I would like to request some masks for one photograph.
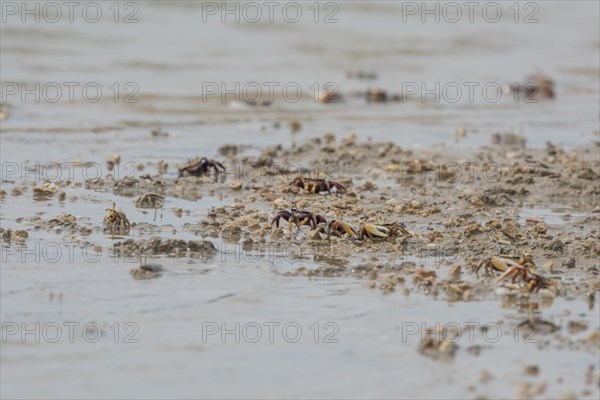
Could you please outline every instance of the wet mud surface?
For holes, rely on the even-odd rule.
[[[3,214],[2,243],[10,277],[27,250],[49,243],[62,243],[62,248],[74,248],[72,262],[83,264],[96,257],[115,281],[156,281],[155,285],[173,286],[170,280],[182,274],[200,278],[216,268],[245,276],[249,265],[291,285],[309,287],[319,282],[351,282],[354,289],[405,307],[412,297],[469,311],[479,321],[486,319],[473,304],[509,311],[511,317],[486,321],[523,340],[533,337],[532,344],[515,342],[532,354],[550,349],[597,357],[599,349],[597,309],[600,285],[598,275],[600,192],[598,144],[566,150],[549,143],[544,150],[492,143],[469,153],[403,148],[394,143],[359,140],[353,133],[341,137],[328,133],[320,137],[293,140],[289,146],[262,147],[223,145],[215,156],[226,170],[208,170],[195,176],[180,176],[179,170],[187,163],[148,162],[139,164],[135,173],[117,180],[118,163],[105,177],[78,182],[62,181],[25,183],[3,181]],[[396,321],[402,334],[414,320],[426,331],[419,340],[409,342],[412,355],[445,365],[460,357],[476,357],[498,346],[485,339],[482,343],[450,340],[472,328],[466,319],[455,318],[450,325],[428,312],[425,318],[404,317]],[[514,391],[524,398],[552,395],[556,383],[538,372],[541,367],[534,357],[524,367],[526,380],[515,385]],[[484,396],[496,374],[476,363],[479,376],[465,390]],[[581,368],[587,382],[576,396],[591,397],[598,391],[598,372],[593,362]],[[338,188],[320,191],[294,184],[299,177],[338,183]],[[29,202],[50,209],[23,216],[18,203]],[[523,265],[527,272],[499,270],[492,263],[498,256],[507,265]],[[351,230],[332,234],[330,221],[343,221]],[[302,211],[323,217],[317,225],[298,217]],[[215,297],[215,301],[236,296],[237,288]],[[50,257],[47,250],[41,261],[42,272]],[[378,233],[372,236],[364,228],[374,225]],[[40,289],[56,298],[55,289]],[[573,313],[569,304],[586,311]],[[228,278],[220,284],[231,285]],[[129,268],[111,268],[110,264]]]

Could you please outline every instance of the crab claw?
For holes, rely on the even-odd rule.
[[[351,237],[356,237],[357,235],[356,231],[346,223],[341,221],[338,221],[337,223],[339,227],[340,227]]]
[[[336,189],[342,193],[346,193],[347,191],[347,190],[344,186],[337,182],[330,182],[331,186],[335,187]]]
[[[388,237],[389,229],[388,229],[384,227],[368,223],[364,225],[365,230],[371,234],[372,235],[379,237]]]

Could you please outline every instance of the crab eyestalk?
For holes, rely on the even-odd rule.
[[[337,208],[335,209],[336,219],[338,220],[342,220],[343,215],[343,211],[339,208]]]

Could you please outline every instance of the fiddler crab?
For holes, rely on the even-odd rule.
[[[103,222],[106,228],[112,231],[128,231],[131,226],[130,222],[125,214],[122,210],[117,210],[115,202],[113,202],[112,208],[108,208],[105,210],[109,213],[104,217]]]
[[[298,187],[312,194],[324,192],[331,194],[331,189],[335,188],[337,193],[346,193],[346,188],[342,185],[335,181],[331,181],[323,179],[308,178],[302,177],[297,177],[288,185]]]
[[[309,211],[292,208],[291,211],[283,210],[279,210],[271,222],[271,227],[274,223],[278,228],[281,218],[288,222],[289,229],[291,233],[293,223],[299,228],[304,225],[308,225],[311,229],[311,230],[316,229],[318,224],[327,223],[326,219],[320,214],[315,215]]]
[[[342,237],[345,233],[351,238],[356,238],[363,241],[366,238],[372,239],[377,238],[385,238],[390,236],[390,229],[383,225],[377,225],[369,223],[363,224],[357,231],[346,222],[339,220],[333,220],[319,227],[319,232],[322,233],[327,234],[327,239],[329,240],[331,236]]]
[[[146,193],[138,198],[136,201],[136,207],[141,208],[159,208],[163,207],[164,201],[165,200],[164,196],[152,193]]]
[[[397,236],[399,232],[407,236],[412,236],[410,232],[406,230],[403,224],[393,223],[379,224],[365,223],[360,229],[358,233],[358,238],[362,240],[366,237],[367,238],[372,239],[377,237],[380,238],[392,237]]]
[[[210,173],[211,169],[217,174],[227,171],[226,170],[225,166],[220,162],[203,157],[201,158],[197,158],[192,160],[188,160],[188,162],[179,168],[179,177],[192,176],[199,176],[206,175]]]
[[[481,262],[476,269],[477,273],[483,266],[487,272],[499,271],[503,273],[496,279],[496,283],[512,277],[511,282],[514,284],[519,276],[527,283],[527,287],[529,291],[537,291],[542,288],[556,285],[537,273],[536,268],[531,256],[527,254],[515,261],[511,259],[497,256],[494,256]]]

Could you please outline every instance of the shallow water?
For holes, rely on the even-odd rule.
[[[71,103],[67,89],[55,104],[48,101],[54,94],[49,92],[36,103],[30,94],[22,104],[20,93],[4,96],[11,107],[10,119],[3,122],[3,133],[24,131],[83,132],[125,129],[128,138],[134,126],[176,125],[185,133],[198,135],[194,142],[200,152],[209,140],[213,122],[229,123],[224,130],[234,140],[255,139],[261,124],[256,122],[298,117],[306,124],[305,132],[330,130],[342,133],[354,129],[358,134],[391,137],[416,145],[453,141],[455,128],[461,124],[479,132],[469,137],[469,145],[486,143],[491,132],[513,130],[524,134],[532,145],[542,145],[547,140],[570,145],[590,142],[597,127],[599,53],[597,3],[587,1],[542,3],[536,15],[539,23],[513,23],[510,10],[505,8],[501,22],[487,24],[477,12],[473,23],[462,19],[456,24],[428,22],[402,14],[402,2],[339,2],[338,23],[316,24],[307,17],[294,25],[275,17],[275,23],[221,23],[217,15],[202,22],[202,5],[197,2],[139,2],[138,23],[114,23],[108,16],[94,25],[76,17],[73,23],[22,23],[11,16],[2,27],[3,82],[34,83],[92,82],[100,84],[102,99],[95,104],[84,101],[82,89],[77,86]],[[437,100],[432,94],[421,101],[422,89],[401,104],[315,105],[313,83],[322,88],[328,81],[336,84],[343,95],[375,85],[397,94],[409,83],[424,84],[426,90],[456,82],[461,89],[459,99],[452,103],[453,93]],[[269,98],[265,82],[298,84],[304,97],[296,103],[282,99],[282,91],[276,85],[274,106],[265,109],[230,107],[235,96],[202,98],[211,82],[229,89],[259,86],[265,90],[262,100]],[[557,100],[532,104],[505,95],[492,104],[493,91],[484,96],[482,88],[487,83],[517,82],[538,71],[556,80]],[[116,82],[122,96],[135,90],[124,88],[131,81],[140,91],[131,97],[138,102],[113,101]],[[366,70],[378,73],[377,80],[348,80],[346,71]],[[470,101],[466,82],[479,82]],[[199,122],[212,123],[205,131]]]
[[[416,16],[404,24],[397,2],[339,2],[338,24],[291,23],[222,24],[215,17],[202,24],[201,5],[195,2],[138,2],[137,24],[116,24],[107,19],[97,23],[23,23],[11,18],[0,27],[2,82],[99,82],[105,96],[97,103],[86,102],[79,95],[74,102],[22,101],[17,96],[7,97],[9,117],[1,122],[2,187],[7,191],[20,182],[41,181],[48,163],[93,162],[99,169],[73,168],[73,182],[106,175],[104,159],[118,153],[127,162],[149,164],[142,173],[120,164],[118,175],[154,173],[157,160],[178,164],[198,154],[216,157],[218,147],[227,143],[248,144],[253,152],[264,146],[297,141],[331,131],[341,136],[354,131],[360,139],[392,140],[406,147],[447,151],[473,149],[490,142],[490,133],[512,131],[525,135],[528,146],[543,147],[548,140],[565,147],[587,145],[598,138],[600,97],[600,49],[597,1],[539,2],[539,24],[516,24],[507,16],[494,25],[477,18],[476,23],[421,23]],[[518,397],[521,385],[548,384],[541,397],[573,394],[580,398],[598,398],[598,385],[585,381],[590,364],[600,370],[597,349],[581,345],[586,333],[599,327],[598,302],[561,297],[544,310],[525,311],[508,308],[492,293],[482,301],[452,303],[418,292],[385,294],[365,288],[365,280],[350,278],[296,278],[283,275],[294,268],[319,266],[314,260],[278,257],[238,258],[235,248],[211,238],[223,251],[212,259],[159,258],[166,270],[161,278],[144,282],[131,280],[128,273],[140,260],[116,258],[110,251],[113,237],[95,232],[85,239],[102,247],[101,253],[68,245],[69,237],[62,233],[30,230],[27,250],[3,242],[2,253],[0,318],[3,322],[1,397],[77,398],[86,397],[242,397],[431,398]],[[18,219],[42,212],[44,220],[64,212],[89,218],[89,225],[100,225],[106,207],[115,199],[132,221],[161,225],[161,238],[199,239],[182,226],[199,221],[210,207],[232,203],[232,199],[203,198],[197,201],[168,198],[160,211],[135,209],[132,198],[77,188],[67,190],[68,202],[33,200],[30,188],[24,195],[3,199],[0,220],[1,228],[24,229]],[[506,96],[494,104],[477,95],[474,102],[420,101],[417,97],[405,103],[369,104],[349,96],[343,104],[324,105],[313,102],[311,84],[335,82],[343,95],[377,85],[393,93],[402,92],[402,83],[497,82],[516,82],[540,70],[555,80],[557,99],[534,104],[515,102]],[[278,96],[271,107],[251,107],[201,96],[205,83],[298,82],[305,96],[295,104]],[[475,328],[472,341],[465,330],[457,343],[459,350],[453,360],[433,360],[417,353],[422,327],[454,323],[462,327],[471,321],[501,329],[497,343]],[[566,201],[551,208],[520,208],[518,221],[536,217],[557,226],[567,213],[576,219],[587,212]],[[515,324],[535,315],[561,326],[561,332],[536,336],[530,344],[513,331]],[[50,326],[41,341],[7,333],[7,323],[25,323],[30,330],[36,324],[59,323],[63,334],[55,344],[44,340],[55,335]],[[113,102],[110,85],[134,82],[138,103]],[[347,79],[345,70],[375,71],[380,77],[373,82]],[[95,344],[83,337],[82,326],[90,322],[100,324],[102,335]],[[240,344],[233,335],[202,335],[222,324],[233,331],[239,322]],[[590,325],[586,332],[570,334],[565,326],[576,319]],[[290,135],[287,120],[302,120],[302,131]],[[524,376],[523,369],[532,363],[540,367],[538,376]],[[71,344],[64,322],[78,322]],[[455,142],[456,127],[466,126],[467,137]],[[167,137],[151,137],[149,130],[162,126]],[[192,211],[179,219],[171,209],[176,207]],[[262,328],[261,339],[251,344],[256,324]],[[268,339],[269,322],[277,323],[272,342]],[[44,173],[26,172],[38,162]],[[295,344],[292,340],[297,326],[303,331]],[[440,268],[427,258],[416,263]],[[479,356],[468,348],[482,345]],[[284,335],[281,327],[295,323]],[[482,379],[483,369],[494,379]]]

